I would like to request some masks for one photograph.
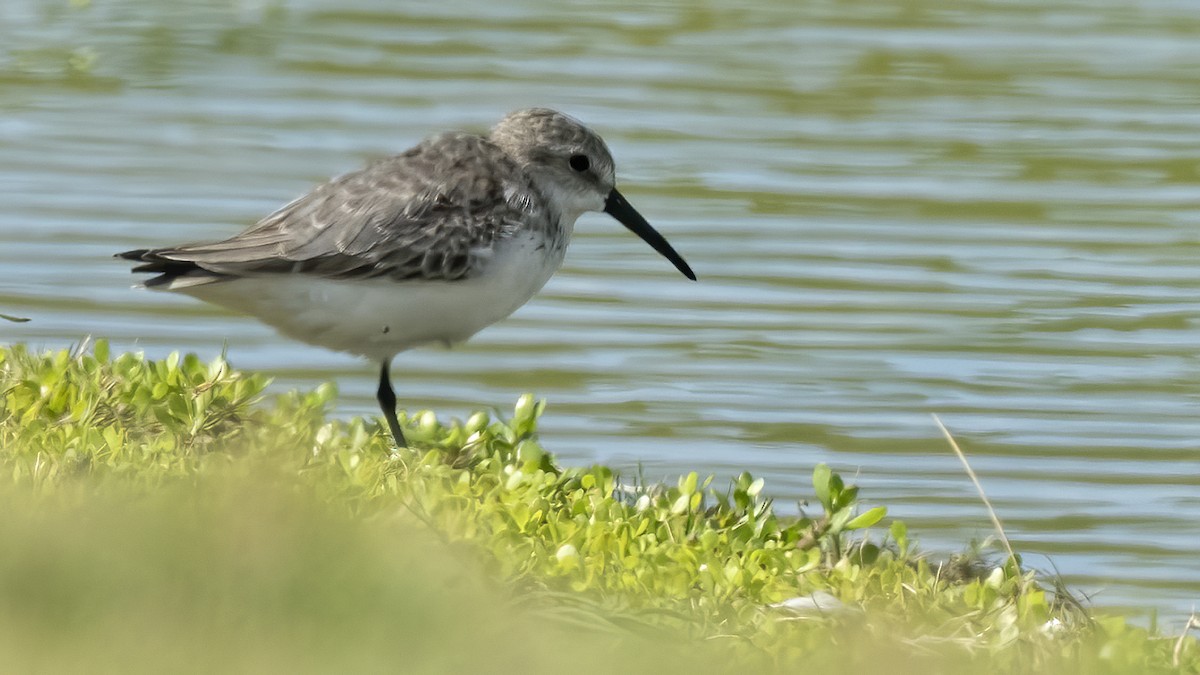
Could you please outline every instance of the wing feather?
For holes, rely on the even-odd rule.
[[[455,280],[470,277],[491,257],[494,245],[523,226],[548,228],[552,218],[526,174],[502,150],[480,136],[454,132],[430,138],[405,153],[378,161],[318,186],[241,233],[223,241],[127,252],[120,256],[145,263],[134,270],[163,274],[147,285],[175,284],[188,276],[187,285],[224,278],[299,272],[329,278],[389,277],[395,279]]]

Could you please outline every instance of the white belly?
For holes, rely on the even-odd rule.
[[[529,236],[506,241],[479,276],[457,281],[330,280],[301,275],[274,275],[227,280],[179,290],[202,300],[254,316],[292,338],[315,345],[381,360],[416,346],[433,342],[449,344],[465,340],[481,329],[510,315],[540,290],[562,263],[563,252],[540,247],[543,240]]]

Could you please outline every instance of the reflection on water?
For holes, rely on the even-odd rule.
[[[1099,603],[1183,613],[1199,598],[1200,392],[1200,175],[1200,52],[1193,41],[1200,21],[1185,2],[909,2],[894,4],[756,2],[718,7],[513,3],[488,8],[453,2],[409,12],[375,0],[256,3],[98,3],[78,9],[14,0],[0,8],[0,309],[34,319],[27,324],[0,323],[0,338],[61,347],[84,334],[111,336],[117,348],[216,354],[227,343],[235,364],[276,374],[279,388],[340,382],[342,414],[374,414],[372,366],[281,340],[264,328],[185,298],[131,291],[127,267],[108,258],[118,250],[229,235],[322,179],[446,127],[484,128],[509,109],[537,104],[565,108],[605,134],[618,160],[622,189],[691,262],[702,280],[693,285],[606,216],[584,216],[564,270],[533,303],[454,352],[419,351],[396,360],[400,399],[451,414],[510,403],[527,389],[551,399],[543,440],[569,462],[600,460],[666,477],[691,468],[728,475],[748,467],[783,504],[808,494],[811,466],[824,461],[857,478],[868,498],[889,505],[934,550],[989,531],[985,512],[928,417],[937,411],[964,444],[1017,545],[1036,566],[1054,565]]]

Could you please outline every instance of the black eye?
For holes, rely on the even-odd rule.
[[[590,167],[590,159],[585,155],[581,154],[577,154],[570,157],[569,162],[570,167],[574,170],[581,173],[587,171]]]

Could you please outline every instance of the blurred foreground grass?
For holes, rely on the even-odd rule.
[[[892,522],[885,535],[868,535],[886,511],[860,507],[856,489],[822,465],[814,471],[814,501],[822,512],[791,519],[775,516],[762,482],[745,473],[723,490],[690,473],[673,486],[629,485],[605,467],[562,469],[535,440],[542,405],[525,396],[509,421],[481,414],[443,424],[428,412],[406,420],[406,433],[416,449],[393,453],[378,423],[327,418],[332,387],[259,401],[267,380],[189,356],[152,362],[132,353],[111,358],[103,341],[90,352],[33,354],[19,346],[0,349],[0,660],[10,672],[601,672],[882,669],[892,672],[1200,673],[1198,646],[1089,612],[1011,558],[994,565],[976,555],[937,565],[918,553],[902,523]]]
[[[547,671],[555,664],[557,631],[509,611],[504,598],[488,587],[470,558],[462,561],[425,531],[394,522],[365,522],[333,514],[310,496],[290,491],[268,474],[172,485],[151,494],[138,494],[126,488],[98,490],[75,487],[49,498],[6,487],[0,531],[6,552],[0,558],[0,654],[6,672],[477,672]]]

